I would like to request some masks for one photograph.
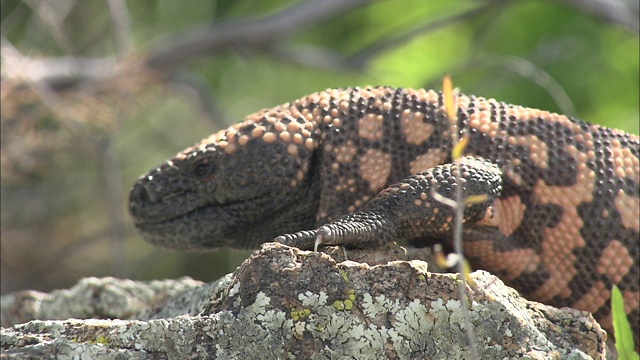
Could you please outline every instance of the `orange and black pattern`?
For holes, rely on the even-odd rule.
[[[188,148],[139,179],[130,195],[130,211],[143,238],[159,246],[183,249],[210,249],[219,247],[252,248],[277,237],[280,242],[309,247],[315,242],[363,246],[401,239],[417,244],[450,240],[452,216],[448,207],[432,198],[432,188],[446,197],[457,184],[450,178],[452,135],[468,134],[470,140],[464,151],[466,161],[462,181],[465,191],[493,194],[480,206],[465,214],[464,252],[474,266],[493,272],[530,299],[557,306],[567,306],[592,312],[605,328],[611,331],[610,292],[613,283],[621,289],[638,345],[639,321],[639,241],[640,217],[638,136],[548,112],[460,94],[456,98],[458,123],[452,126],[445,116],[442,95],[432,91],[384,87],[325,90],[259,113]]]

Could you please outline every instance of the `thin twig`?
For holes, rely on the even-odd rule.
[[[211,90],[202,80],[202,79],[187,72],[179,71],[174,73],[169,80],[169,84],[173,85],[179,88],[181,92],[189,96],[190,99],[194,99],[199,106],[206,118],[216,125],[219,128],[223,128],[229,125],[231,121],[224,112],[219,109],[214,102],[215,96],[212,95]]]
[[[555,2],[565,5],[570,5],[584,12],[592,14],[608,22],[626,27],[637,34],[640,30],[639,6],[637,0],[623,1],[625,0],[555,0]]]
[[[546,91],[549,95],[552,101],[556,103],[560,112],[569,116],[578,116],[577,111],[569,95],[558,81],[540,67],[528,60],[520,57],[484,54],[479,54],[450,72],[452,74],[463,73],[470,69],[477,69],[480,67],[493,67],[511,72],[531,81]],[[427,83],[427,87],[436,83],[436,78]]]
[[[466,260],[463,253],[462,240],[462,229],[464,217],[464,211],[466,207],[466,199],[463,198],[463,194],[460,169],[461,163],[460,158],[464,152],[464,148],[467,144],[468,138],[465,137],[461,138],[460,135],[465,129],[459,127],[463,124],[458,119],[458,107],[457,94],[453,89],[451,78],[445,74],[443,81],[443,98],[444,106],[451,133],[452,145],[451,153],[453,160],[456,165],[452,172],[457,185],[454,190],[454,203],[455,216],[454,239],[454,249],[458,257],[457,266],[458,272],[460,277],[459,282],[459,293],[464,320],[466,330],[472,357],[474,359],[479,359],[479,356],[470,318],[469,310],[467,303],[466,281],[467,277]]]
[[[343,55],[332,49],[314,46],[306,44],[287,44],[284,46],[278,46],[279,44],[268,49],[268,54],[281,60],[307,66],[335,71],[361,71],[366,69],[350,61]]]
[[[409,41],[415,37],[438,29],[442,27],[450,25],[456,22],[470,19],[483,13],[489,9],[503,4],[503,0],[494,0],[488,2],[481,6],[477,7],[465,12],[460,13],[437,20],[429,20],[424,24],[413,30],[402,33],[396,36],[390,37],[385,40],[379,41],[372,45],[359,51],[358,53],[350,57],[349,62],[355,67],[362,68],[371,59],[382,52],[401,45]]]
[[[44,24],[48,25],[51,31],[51,33],[56,42],[62,46],[68,54],[77,54],[76,50],[72,45],[72,43],[63,28],[62,23],[71,10],[75,7],[75,1],[71,2],[57,2],[28,0],[22,0],[26,5],[32,8]]]
[[[198,56],[206,54],[215,50],[231,46],[256,45],[263,46],[268,43],[289,35],[337,16],[369,3],[369,0],[314,0],[299,3],[268,17],[255,19],[243,19],[219,23],[212,25],[208,24],[199,26],[168,43],[164,43],[152,50],[146,62],[150,68],[167,70],[178,67],[184,63]]]
[[[107,0],[110,13],[110,17],[113,25],[113,30],[117,52],[120,57],[124,56],[129,52],[130,46],[130,35],[131,31],[130,20],[126,6],[122,0]]]
[[[51,113],[56,113],[57,106],[61,100],[57,93],[51,89],[48,82],[39,80],[32,77],[32,73],[27,69],[30,64],[29,59],[23,56],[15,46],[5,37],[0,37],[0,46],[3,56],[3,83],[10,80],[23,80],[31,89],[34,93],[38,95],[43,104],[48,108]]]

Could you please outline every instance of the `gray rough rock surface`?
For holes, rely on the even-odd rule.
[[[78,284],[69,289],[45,293],[28,290],[5,295],[0,298],[0,322],[2,327],[6,327],[32,320],[62,320],[70,318],[86,319],[90,318],[113,319],[134,319],[143,311],[149,312],[156,307],[162,307],[167,300],[190,289],[197,289],[203,286],[202,282],[185,277],[177,280],[168,280],[144,282],[117,279],[109,277],[103,278],[90,277],[80,280]]]
[[[306,358],[317,359],[340,358],[393,358],[470,359],[471,353],[455,275],[428,272],[426,262],[405,260],[401,247],[389,252],[389,256],[370,251],[348,251],[349,260],[338,262],[329,254],[308,252],[268,242],[246,260],[236,272],[210,284],[200,284],[187,278],[172,282],[144,283],[113,279],[85,279],[69,291],[78,295],[73,297],[64,291],[42,296],[48,302],[58,304],[61,314],[31,310],[31,316],[40,319],[2,329],[2,358],[42,358],[157,359],[209,358],[232,359],[257,358]],[[566,308],[558,309],[525,300],[492,275],[478,270],[470,275],[476,284],[470,286],[469,314],[477,348],[482,359],[507,358],[543,359],[600,359],[604,357],[606,334],[588,313]],[[87,294],[96,289],[131,289],[114,291],[127,297],[133,294],[148,294],[134,297],[129,311],[121,300],[116,312],[105,312],[102,306],[72,305],[74,299],[86,304]],[[125,315],[121,319],[45,320],[45,316],[55,318],[62,316],[104,316],[105,313]],[[35,309],[34,300],[27,306],[20,304],[20,297],[3,297],[3,324],[5,324],[5,301],[11,301],[12,309]],[[180,289],[168,296],[161,283]],[[337,258],[343,256],[341,250],[329,250]],[[103,299],[93,296],[95,303],[106,305]],[[103,309],[86,312],[68,309]],[[369,264],[354,261],[365,259]]]

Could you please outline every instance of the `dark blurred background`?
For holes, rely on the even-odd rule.
[[[638,2],[634,0],[511,1],[335,0],[288,1],[276,0],[177,1],[173,0],[1,0],[1,292],[25,289],[48,290],[70,286],[83,276],[113,276],[140,279],[176,278],[185,274],[207,282],[233,270],[250,253],[225,249],[207,253],[188,253],[159,250],[144,242],[134,231],[126,207],[128,191],[137,177],[182,149],[260,109],[273,106],[330,87],[376,85],[439,88],[442,74],[448,72],[462,92],[562,113],[638,134],[639,80]]]

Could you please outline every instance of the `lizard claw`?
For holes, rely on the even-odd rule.
[[[320,246],[324,241],[326,235],[327,237],[329,230],[325,227],[324,226],[319,229],[318,229],[316,238],[314,246],[314,253],[318,251],[319,244]]]

